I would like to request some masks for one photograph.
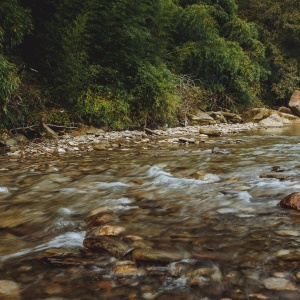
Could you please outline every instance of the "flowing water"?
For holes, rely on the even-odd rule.
[[[147,149],[137,146],[129,151],[122,149],[84,154],[80,157],[62,156],[58,158],[22,159],[0,158],[0,280],[13,280],[21,286],[21,299],[220,299],[300,299],[300,222],[300,212],[280,208],[276,205],[286,195],[300,190],[300,126],[273,131],[258,131],[214,139],[216,144],[205,143],[198,145],[161,145]],[[88,228],[85,222],[86,215],[95,208],[102,208],[113,212],[110,224],[126,227],[126,232],[118,238],[123,241],[135,240],[136,246],[148,247],[181,253],[183,260],[169,264],[151,263],[139,263],[138,268],[143,271],[133,276],[116,274],[115,267],[123,260],[105,252],[90,252],[82,245]],[[283,171],[287,179],[261,178],[260,174],[276,170]],[[229,152],[227,154],[211,153],[216,146]]]

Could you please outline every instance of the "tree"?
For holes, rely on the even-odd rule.
[[[23,106],[22,99],[19,94],[20,77],[18,73],[18,68],[20,68],[16,54],[17,54],[17,46],[19,46],[23,40],[25,35],[29,33],[32,27],[29,11],[20,6],[18,0],[2,0],[0,4],[0,113],[1,121],[0,125],[7,125],[11,120],[16,118],[19,111],[20,106]]]
[[[237,8],[234,1],[230,0],[226,1],[194,1],[196,4],[185,5],[181,15],[181,25],[178,31],[180,35],[180,43],[178,46],[179,60],[181,63],[181,72],[187,74],[193,74],[195,78],[200,79],[200,85],[205,89],[211,92],[211,106],[225,106],[236,107],[240,105],[252,105],[259,102],[260,83],[264,70],[262,63],[264,56],[264,47],[257,39],[257,33],[254,25],[240,19],[237,15]]]

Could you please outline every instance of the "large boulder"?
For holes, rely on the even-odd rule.
[[[281,117],[277,114],[273,114],[271,115],[265,119],[261,120],[259,123],[260,126],[267,127],[283,127],[283,121]]]
[[[300,210],[300,192],[296,192],[287,196],[281,200],[278,204],[278,206],[285,208],[296,209],[296,210]]]
[[[293,113],[295,115],[299,117],[300,117],[300,90],[295,90],[291,97],[291,98],[288,105],[289,105],[289,107]]]
[[[206,125],[215,124],[216,122],[210,115],[200,110],[198,110],[191,113],[190,112],[187,116],[189,123],[189,125],[193,125],[191,126],[198,125]]]
[[[285,125],[291,124],[300,121],[300,118],[294,115],[270,109],[264,108],[252,108],[254,109],[249,109],[244,112],[242,116],[245,122],[250,122],[259,123],[263,120],[268,118],[271,117],[266,123],[267,124],[260,124],[263,126],[267,126],[268,128],[268,124],[272,124],[268,121],[276,120],[280,122],[278,117],[274,117],[274,115],[278,115],[281,119],[281,122]],[[282,125],[279,126],[279,123],[276,124],[278,125],[274,127],[282,127]],[[275,126],[270,126],[273,127]]]

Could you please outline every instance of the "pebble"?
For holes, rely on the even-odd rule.
[[[8,150],[5,155],[8,155],[15,158],[45,156],[61,155],[74,152],[80,155],[80,152],[89,151],[103,151],[114,150],[118,148],[125,151],[127,150],[131,150],[131,146],[142,144],[150,144],[154,147],[158,142],[158,138],[163,136],[166,137],[170,137],[166,141],[170,143],[178,143],[181,139],[181,142],[188,143],[199,144],[200,141],[196,141],[194,138],[207,139],[209,134],[199,132],[199,126],[188,126],[186,127],[169,128],[161,130],[150,130],[149,132],[135,131],[116,131],[106,132],[104,135],[102,130],[94,128],[94,132],[92,136],[78,130],[71,134],[65,134],[57,139],[49,139],[38,143],[29,141],[22,145],[22,152],[19,148],[19,144]],[[244,124],[218,124],[206,126],[207,130],[210,132],[215,132],[216,135],[252,130],[258,127],[258,125],[253,123],[246,123]],[[122,141],[127,143],[130,148],[122,148],[120,143],[116,142]],[[178,138],[176,142],[176,136],[182,136]],[[201,142],[205,142],[205,140],[201,140]],[[142,147],[146,150],[148,148]],[[151,140],[149,137],[151,134]]]

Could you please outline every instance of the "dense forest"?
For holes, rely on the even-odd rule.
[[[164,124],[177,125],[181,115],[193,109],[213,110],[226,109],[239,111],[252,106],[266,106],[275,107],[286,104],[292,92],[300,86],[300,5],[298,0],[139,0],[0,0],[0,128],[10,128],[48,122],[63,125],[82,123],[114,129],[132,128],[146,125]]]

